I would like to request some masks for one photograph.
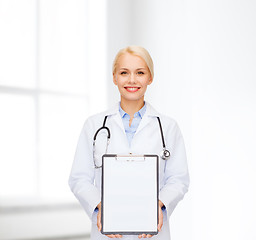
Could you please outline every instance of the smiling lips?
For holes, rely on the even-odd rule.
[[[141,88],[139,87],[125,87],[125,89],[129,92],[136,92]]]

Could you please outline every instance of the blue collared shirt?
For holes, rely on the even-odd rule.
[[[146,111],[146,104],[144,101],[144,106],[137,112],[134,115],[134,117],[132,121],[131,126],[129,126],[130,116],[122,109],[120,103],[119,106],[119,110],[123,123],[126,134],[129,144],[130,146],[133,137],[137,129],[142,118]]]

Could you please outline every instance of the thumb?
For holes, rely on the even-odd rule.
[[[159,208],[159,212],[158,221],[159,219],[158,228],[159,233],[160,232],[163,225],[163,213],[161,208]]]
[[[102,226],[101,223],[101,209],[99,209],[97,217],[97,226],[99,231],[101,231]]]

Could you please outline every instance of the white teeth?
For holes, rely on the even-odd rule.
[[[127,88],[128,90],[133,91],[137,90],[139,88]]]

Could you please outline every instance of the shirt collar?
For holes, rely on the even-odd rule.
[[[160,118],[160,114],[151,106],[151,104],[146,101],[145,102],[146,107],[145,114],[145,115],[149,116],[153,116],[155,117],[159,116]],[[105,115],[109,116],[113,115],[120,114],[119,107],[120,109],[120,102],[116,102],[112,108],[107,110],[107,111],[104,112]]]
[[[142,118],[146,111],[146,104],[147,106],[146,102],[144,102],[144,106],[137,112],[134,114],[134,117],[138,116],[137,115],[141,118]],[[126,115],[125,114],[129,115],[121,108],[120,102],[119,101],[119,111],[122,118]]]

